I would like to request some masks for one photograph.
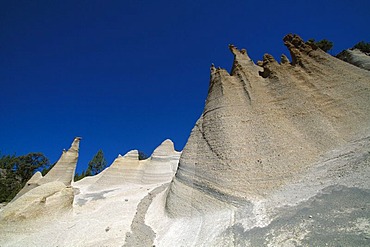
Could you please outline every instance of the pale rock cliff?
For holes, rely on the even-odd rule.
[[[4,209],[0,217],[7,220],[14,220],[18,218],[26,219],[46,212],[47,211],[52,211],[60,206],[55,205],[59,203],[63,207],[72,206],[73,196],[73,191],[70,186],[73,179],[74,174],[78,158],[78,154],[80,138],[78,137],[74,139],[74,140],[69,150],[63,152],[59,160],[49,172],[43,177],[40,172],[36,172],[26,184],[24,187],[8,205]],[[60,196],[60,202],[54,202],[58,196]]]
[[[208,95],[203,113],[196,123],[182,153],[175,151],[172,141],[166,140],[155,150],[149,159],[139,160],[137,151],[133,150],[115,160],[112,165],[96,176],[85,178],[69,186],[73,168],[65,163],[49,175],[48,183],[44,183],[41,174],[35,174],[29,182],[33,189],[26,192],[0,212],[0,246],[212,246],[370,246],[370,72],[356,67],[331,56],[312,45],[305,43],[298,35],[287,35],[283,40],[290,52],[292,62],[283,54],[279,63],[270,55],[266,54],[256,65],[248,56],[246,50],[230,45],[234,60],[230,73],[223,69],[212,66]],[[32,221],[10,214],[9,208],[17,208],[17,213],[30,219],[29,214],[33,214]],[[76,154],[69,153],[72,161]],[[52,209],[63,213],[56,214]],[[66,170],[69,175],[62,176]],[[51,207],[41,206],[46,203]]]
[[[367,134],[370,126],[369,89],[370,91],[369,73],[351,66],[334,58],[322,51],[306,44],[297,36],[287,35],[284,40],[291,53],[293,63],[278,63],[271,55],[265,54],[261,69],[251,61],[244,50],[239,51],[233,46],[229,46],[234,56],[234,63],[230,75],[226,70],[211,68],[211,77],[208,95],[204,111],[194,128],[181,156],[179,169],[169,195],[170,202],[172,195],[182,193],[176,191],[176,185],[189,186],[226,202],[242,200],[246,198],[262,197],[283,185],[300,173],[304,172],[317,158],[336,147]],[[187,200],[183,200],[173,207],[174,211]]]
[[[177,169],[178,162],[181,152],[175,151],[173,141],[166,139],[161,145],[156,148],[151,157],[145,160],[139,160],[138,150],[133,150],[122,156],[118,156],[114,161],[111,166],[106,169],[100,174],[98,179],[92,184],[90,189],[100,189],[104,187],[111,187],[120,186],[126,183],[143,184],[167,183],[171,181]]]
[[[357,206],[348,210],[363,212],[357,220],[369,224],[368,211],[359,209],[368,205],[362,198],[369,198],[369,154],[366,147],[369,147],[370,123],[370,73],[339,60],[306,43],[298,35],[288,35],[283,39],[292,57],[291,64],[284,54],[280,64],[270,55],[266,54],[258,66],[253,63],[244,50],[239,50],[231,45],[230,49],[234,56],[234,62],[230,74],[225,70],[211,67],[211,77],[208,95],[203,113],[195,125],[181,156],[178,171],[165,197],[166,202],[163,217],[167,217],[168,229],[153,218],[151,225],[155,231],[160,231],[157,244],[167,246],[173,241],[185,246],[283,246],[298,245],[316,240],[318,245],[325,244],[325,240],[319,238],[320,231],[302,225],[296,240],[288,234],[299,222],[284,227],[278,224],[268,229],[270,223],[282,216],[277,213],[282,208],[294,205],[303,206],[302,202],[324,193],[332,194],[333,186],[344,186],[360,188],[356,198]],[[321,230],[333,231],[338,240],[337,244],[344,241],[338,229],[344,225],[337,224]],[[252,229],[266,227],[259,232],[261,239],[253,239]],[[328,161],[333,162],[331,169],[324,168],[322,164]],[[348,241],[356,235],[356,231],[348,230]],[[353,192],[350,188],[345,194],[340,188],[344,198]],[[350,215],[341,215],[343,222],[350,219]],[[365,228],[358,230],[358,234],[367,235]],[[367,238],[358,237],[358,243],[365,243]],[[347,152],[354,145],[357,152]],[[341,206],[336,205],[332,210],[342,210]],[[333,155],[333,150],[341,150],[340,154]],[[187,219],[183,225],[177,219]],[[181,232],[174,238],[173,231]],[[302,209],[291,208],[293,213]],[[348,206],[352,201],[348,201],[342,205]],[[328,203],[324,200],[321,210]],[[336,177],[337,170],[341,170],[341,174]],[[194,234],[198,238],[190,238]]]
[[[33,188],[27,185],[28,190],[4,208],[0,213],[0,246],[120,246],[140,242],[142,246],[150,245],[154,240],[154,235],[145,224],[144,219],[151,200],[158,193],[163,191],[167,188],[177,169],[178,162],[181,152],[175,151],[173,142],[167,139],[160,144],[149,158],[145,160],[138,160],[138,150],[129,151],[126,155],[118,157],[112,165],[96,176],[87,177],[77,182],[71,182],[78,155],[78,139],[76,139],[70,150],[64,152],[61,158],[49,173],[43,178],[40,173],[36,173],[28,182]],[[44,182],[46,177],[50,178],[54,182]]]
[[[63,152],[60,158],[51,170],[43,177],[40,172],[36,172],[26,184],[24,187],[16,196],[12,201],[14,201],[24,194],[33,189],[41,185],[46,183],[58,181],[62,182],[66,186],[70,186],[73,179],[78,159],[79,143],[81,139],[80,137],[76,137],[73,142],[69,150]]]

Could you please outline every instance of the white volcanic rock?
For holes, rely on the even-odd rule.
[[[124,245],[133,246],[139,241],[141,246],[149,246],[154,240],[155,235],[144,222],[147,210],[154,196],[167,188],[175,173],[181,152],[175,151],[172,141],[166,139],[160,146],[156,148],[151,157],[145,160],[138,160],[138,152],[134,150],[129,152],[125,155],[117,158],[112,165],[96,176],[87,177],[72,184],[72,188],[59,181],[42,184],[23,195],[6,207],[0,213],[0,246],[120,246]],[[29,182],[40,181],[40,174],[33,177]]]
[[[315,50],[295,36],[286,36],[285,41],[292,54],[293,63],[280,65],[269,55],[264,56],[262,76],[258,76],[259,69],[248,57],[245,50],[239,51],[234,47],[230,46],[235,58],[231,74],[222,69],[211,68],[211,79],[208,97],[203,114],[196,124],[181,157],[179,167],[173,187],[180,183],[209,194],[222,201],[238,204],[248,198],[257,198],[262,197],[278,188],[310,167],[317,158],[329,151],[343,144],[369,134],[370,122],[369,94],[370,87],[369,72],[351,66],[330,56],[320,50]],[[174,190],[169,195],[169,201],[173,194],[183,194]],[[181,204],[190,200],[181,200]],[[178,210],[178,204],[173,209]]]
[[[176,176],[168,191],[163,218],[167,218],[163,224],[153,218],[149,223],[155,232],[159,232],[156,244],[167,246],[171,243],[178,242],[185,246],[247,246],[254,241],[250,246],[290,246],[291,236],[285,232],[293,228],[288,226],[284,232],[280,225],[270,226],[274,220],[267,212],[272,211],[279,205],[298,205],[304,207],[300,202],[317,197],[326,190],[329,195],[335,194],[331,186],[354,186],[358,189],[340,189],[344,201],[343,208],[351,204],[350,193],[357,196],[353,201],[358,203],[360,208],[350,206],[346,209],[362,212],[358,220],[370,223],[369,217],[362,218],[370,211],[360,211],[367,204],[362,202],[362,198],[369,198],[368,171],[369,153],[361,145],[359,140],[370,135],[370,73],[338,60],[316,48],[304,43],[298,36],[288,35],[284,40],[291,53],[292,62],[288,63],[285,58],[279,65],[272,56],[265,54],[263,62],[258,63],[264,68],[260,70],[248,57],[245,50],[238,51],[234,46],[229,46],[235,58],[233,67],[230,74],[225,70],[211,67],[211,78],[207,100],[203,114],[197,122],[183,151]],[[334,171],[327,171],[322,174],[331,178],[331,185],[323,183],[308,194],[297,196],[291,192],[310,184],[304,179],[313,170],[316,175],[318,169],[322,170],[321,156],[328,156],[335,161],[334,169],[341,169],[344,177],[355,179],[356,183],[345,183],[332,175]],[[352,142],[356,144],[363,155],[350,155],[345,158],[330,156],[331,151],[345,146]],[[312,231],[316,234],[301,235],[295,245],[314,240],[320,245],[324,245],[326,240],[320,240],[318,230],[304,225],[302,231]],[[354,237],[355,231],[348,230],[347,239],[342,239],[340,224],[329,226],[322,231],[328,231],[332,228],[335,236],[345,242],[352,238],[361,243],[367,240]],[[265,205],[278,191],[285,190],[289,184],[295,184],[288,197],[280,197],[267,207]],[[255,227],[272,227],[271,232],[262,230],[258,233],[261,239],[253,239],[250,231]],[[352,163],[361,168],[356,176],[353,176]],[[328,202],[324,201],[320,207],[321,213],[325,213],[325,203],[330,205],[331,195]],[[347,214],[342,220],[348,219],[354,215]],[[291,208],[293,213],[302,209]],[[369,147],[369,137],[364,141]],[[273,233],[278,227],[281,232]],[[177,229],[178,235],[171,234]],[[272,233],[276,239],[267,235]],[[275,219],[286,216],[278,215]],[[367,234],[362,229],[360,234]],[[221,222],[215,226],[214,221]],[[300,177],[300,182],[294,182]],[[302,201],[295,201],[299,197]],[[338,211],[341,206],[336,205]]]
[[[126,183],[143,184],[148,184],[167,183],[171,181],[177,169],[178,162],[181,152],[175,151],[173,142],[170,140],[165,140],[161,145],[156,148],[151,157],[145,160],[139,160],[138,150],[133,150],[122,156],[116,158],[111,166],[104,170],[96,181],[90,187],[91,190],[120,186]]]
[[[74,198],[73,193],[73,189],[69,187],[66,187],[64,183],[57,181],[43,184],[33,189],[16,200],[10,204],[7,205],[1,213],[0,220],[11,221],[15,221],[21,219],[30,219],[41,216],[45,216],[54,215],[59,213],[65,209],[70,209]]]
[[[178,216],[193,210],[208,211],[222,202],[238,208],[248,204],[248,201],[263,198],[304,172],[316,162],[318,157],[335,148],[348,142],[369,134],[370,120],[369,95],[370,85],[368,72],[351,66],[305,44],[298,37],[287,36],[285,40],[292,54],[293,63],[279,65],[270,55],[265,55],[262,65],[263,71],[250,60],[244,50],[239,51],[233,46],[229,46],[235,58],[231,74],[222,69],[211,68],[211,79],[208,96],[203,114],[197,122],[183,151],[180,161],[179,168],[167,199],[167,206],[169,213]],[[209,206],[204,203],[204,194],[219,202]]]
[[[68,205],[71,209],[73,198],[73,191],[70,187],[74,174],[77,162],[79,145],[80,138],[76,137],[74,140],[69,150],[63,153],[58,161],[45,177],[42,176],[40,172],[36,172],[16,196],[3,210],[0,215],[0,219],[8,220],[27,219],[32,219],[45,213],[45,215],[51,214],[55,211],[55,215],[59,211],[59,207],[66,208]]]
[[[55,165],[45,176],[40,182],[42,184],[54,181],[59,181],[63,182],[66,186],[69,186],[73,180],[75,170],[78,158],[79,144],[81,138],[77,137],[76,137],[73,142],[69,150],[67,151],[63,151],[63,153],[58,161]]]
[[[144,221],[146,213],[152,198],[158,193],[167,188],[175,173],[181,152],[175,151],[173,142],[170,140],[165,140],[162,144],[157,147],[149,159],[143,160],[138,160],[138,151],[134,150],[116,158],[112,165],[96,176],[92,177],[87,177],[73,184],[74,187],[77,192],[74,201],[74,217],[69,221],[74,222],[78,225],[86,225],[90,226],[83,232],[84,239],[92,239],[86,243],[82,241],[78,235],[72,236],[66,244],[74,243],[73,246],[94,246],[98,245],[115,246],[121,246],[125,244],[128,246],[135,246],[135,243],[140,242],[139,246],[149,246],[154,240],[154,235],[146,225]],[[104,233],[96,238],[96,232]]]
[[[70,149],[67,151],[63,151],[63,152],[60,158],[51,170],[43,177],[40,172],[36,172],[12,201],[14,201],[24,194],[33,189],[43,184],[51,182],[59,181],[65,184],[65,186],[70,186],[74,176],[75,169],[77,164],[79,147],[79,143],[81,139],[80,137],[76,137],[71,145]]]
[[[234,63],[231,72],[212,66],[209,91],[204,111],[194,127],[182,154],[175,152],[172,141],[166,140],[155,150],[149,159],[139,160],[137,151],[133,150],[115,160],[112,165],[96,176],[86,178],[72,184],[75,193],[72,206],[62,205],[56,214],[51,211],[41,215],[42,195],[50,195],[49,203],[54,204],[71,189],[59,182],[43,184],[27,193],[11,204],[18,207],[5,207],[0,216],[7,219],[0,222],[0,246],[204,246],[368,246],[370,237],[370,72],[358,68],[332,57],[313,46],[304,43],[298,36],[287,35],[284,40],[291,53],[292,63],[284,55],[280,64],[271,56],[266,54],[257,67],[248,57],[245,50],[239,50],[231,45],[230,49],[234,56]],[[19,216],[25,213],[35,215],[33,220],[22,221]],[[38,173],[29,181],[36,185],[43,179]],[[31,205],[36,205],[35,212],[31,211]]]
[[[146,163],[142,180],[142,183],[150,183],[169,182],[171,181],[178,168],[178,161],[182,152],[175,151],[173,142],[167,139],[159,146],[155,149],[152,155],[149,160],[142,161]]]
[[[370,58],[369,54],[366,54],[357,49],[347,49],[336,55],[336,57],[344,61],[352,64],[358,67],[368,70],[370,70]]]
[[[20,246],[32,246],[32,243],[38,243],[36,238],[29,242],[19,243],[19,238],[22,238],[23,234],[27,234],[42,228],[41,226],[55,219],[58,219],[71,212],[74,196],[74,192],[70,185],[73,178],[78,156],[78,151],[80,138],[75,138],[69,150],[63,153],[61,157],[55,165],[44,178],[40,172],[35,173],[13,200],[3,208],[0,214],[0,245]],[[34,244],[34,246],[39,246],[39,244]]]

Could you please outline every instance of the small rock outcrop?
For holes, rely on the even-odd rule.
[[[160,144],[154,151],[150,158],[143,160],[139,160],[138,150],[133,150],[122,156],[118,156],[114,161],[111,166],[107,168],[99,174],[99,178],[92,184],[90,189],[97,188],[95,189],[109,188],[117,186],[121,186],[126,183],[143,184],[149,184],[166,183],[171,181],[177,169],[178,162],[181,152],[175,151],[173,142],[171,140],[167,139]]]
[[[177,169],[178,162],[181,152],[175,151],[173,142],[168,139],[162,142],[147,160],[139,160],[137,150],[133,150],[115,160],[112,165],[97,175],[87,177],[77,182],[71,182],[73,177],[78,155],[79,138],[77,137],[68,151],[64,151],[59,161],[45,177],[38,172],[29,180],[28,184],[15,200],[0,210],[0,245],[11,246],[130,246],[137,243],[141,246],[153,245],[155,234],[145,222],[148,210],[154,197],[167,189]]]
[[[343,50],[343,51],[336,55],[336,57],[344,61],[354,65],[358,67],[366,70],[370,70],[370,55],[368,54],[366,54],[361,51],[357,49],[346,49],[348,50]]]
[[[73,190],[71,186],[78,158],[79,144],[81,138],[77,137],[74,140],[69,150],[63,153],[58,161],[50,171],[43,177],[40,172],[35,173],[20,192],[16,196],[3,210],[0,214],[0,219],[7,221],[30,220],[34,220],[40,217],[50,216],[62,213],[66,210],[71,209],[74,196]]]

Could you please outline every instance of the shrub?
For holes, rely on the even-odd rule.
[[[360,42],[356,44],[353,48],[358,49],[363,52],[366,53],[370,53],[370,43],[367,43],[363,41],[360,41]]]

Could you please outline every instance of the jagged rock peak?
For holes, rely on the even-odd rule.
[[[222,202],[237,204],[245,198],[258,198],[263,197],[290,181],[303,171],[309,168],[319,156],[367,131],[369,124],[369,81],[367,72],[346,64],[318,49],[306,43],[297,35],[288,35],[283,39],[292,54],[294,62],[283,66],[267,53],[260,64],[264,70],[259,76],[260,67],[235,59],[232,72],[226,77],[219,71],[212,77],[204,110],[194,127],[179,161],[179,167],[167,198],[167,207],[170,213],[182,215],[182,211],[194,206],[198,211],[207,210],[202,204],[202,192],[216,199],[211,204]],[[231,44],[230,49],[237,58],[241,53]],[[183,201],[190,201],[189,206]]]
[[[259,61],[257,64],[265,69],[261,72],[260,70],[259,75],[262,76],[264,78],[266,78],[270,76],[272,71],[270,67],[271,64],[278,65],[277,61],[275,59],[272,55],[266,53],[263,57],[263,61]]]
[[[312,51],[317,51],[318,47],[312,43],[308,42],[305,43],[301,37],[295,34],[287,34],[283,39],[284,43],[289,50],[292,58],[292,65],[299,65],[303,67],[304,67],[304,62],[302,58],[302,54],[304,54],[315,57],[316,56],[312,54],[311,55]]]
[[[288,49],[292,48],[296,48],[307,53],[308,53],[313,50],[315,50],[318,48],[313,43],[307,42],[307,43],[299,36],[295,34],[287,34],[283,39],[284,43],[288,48]]]
[[[139,160],[139,155],[138,150],[132,150],[128,152],[122,157],[121,155],[122,158],[127,159],[135,160]]]
[[[154,151],[152,155],[152,157],[166,157],[174,152],[175,152],[174,144],[171,139],[167,139],[161,143]]]
[[[64,150],[60,158],[50,171],[43,177],[40,172],[35,173],[13,199],[6,209],[6,211],[0,217],[4,219],[31,219],[35,217],[44,216],[57,213],[65,210],[69,210],[72,205],[74,192],[70,186],[73,179],[78,157],[79,143],[81,139],[80,137],[76,137],[68,151]]]
[[[229,44],[229,49],[232,53],[234,56],[234,61],[233,68],[239,64],[239,63],[244,64],[252,64],[254,65],[253,61],[250,58],[247,53],[247,50],[245,49],[240,49],[242,50],[236,49],[238,48],[231,44]],[[233,72],[233,69],[232,70]]]
[[[211,74],[211,81],[210,79],[211,85],[215,78],[221,78],[236,74],[235,71],[239,71],[242,70],[242,67],[254,67],[255,65],[254,63],[248,55],[246,49],[241,49],[239,50],[235,45],[231,44],[227,45],[234,56],[234,58],[233,65],[230,73],[226,70],[220,67],[216,68],[214,64],[212,63],[210,68]]]
[[[49,172],[43,177],[40,172],[35,173],[26,184],[22,189],[15,197],[13,201],[17,200],[20,197],[33,189],[38,187],[43,184],[58,181],[62,182],[66,186],[70,186],[73,179],[75,170],[77,163],[78,157],[79,143],[81,139],[80,137],[76,137],[71,145],[70,149],[67,151],[64,150],[61,156],[57,162]]]
[[[79,150],[79,146],[80,140],[83,138],[79,137],[75,137],[75,138],[72,144],[71,145],[70,149],[68,151],[78,152]]]
[[[214,64],[212,62],[210,69],[211,80],[209,81],[212,81],[212,77],[213,79],[216,75],[217,73],[220,77],[220,75],[226,76],[229,76],[229,72],[228,74],[227,70],[223,69],[224,68],[218,67],[216,68]]]
[[[59,181],[63,182],[66,186],[70,186],[73,179],[78,159],[79,151],[79,146],[80,140],[83,138],[79,137],[76,137],[71,145],[70,149],[67,151],[62,153],[62,154],[60,158],[55,165],[55,166],[38,182],[43,184],[48,182]]]
[[[136,184],[152,184],[168,182],[172,179],[177,169],[178,162],[181,152],[175,151],[173,142],[171,140],[167,139],[158,146],[153,153],[150,158],[143,160],[139,160],[139,155],[138,150],[131,150],[123,156],[118,156],[110,166],[96,176],[96,178],[89,188],[89,190],[101,190],[101,188],[116,187],[127,183]]]
[[[288,57],[284,54],[282,54],[281,57],[281,64],[289,64],[290,62]]]
[[[158,158],[163,157],[167,157],[171,155],[176,152],[174,147],[174,143],[169,139],[167,139],[164,141],[156,148],[151,156],[152,158],[154,157]],[[118,158],[133,160],[139,160],[139,154],[138,150],[132,150],[128,152],[124,155],[125,156],[120,155],[116,158]]]
[[[242,55],[246,55],[244,56],[250,60],[250,58],[248,57],[246,49],[242,49],[240,50],[235,46],[233,44],[229,44],[229,48],[232,53],[236,56],[241,54]]]
[[[179,161],[180,152],[175,152],[171,141],[167,140],[157,147],[150,159],[144,160],[117,158],[112,165],[96,176],[87,177],[73,184],[73,188],[59,181],[46,182],[39,173],[29,181],[40,185],[0,211],[0,246],[81,246],[292,246],[324,246],[329,244],[348,246],[368,246],[368,222],[370,195],[370,168],[369,163],[370,151],[370,73],[334,58],[318,49],[307,53],[293,46],[305,67],[293,66],[283,59],[280,66],[270,55],[266,55],[259,65],[272,71],[269,77],[264,79],[258,73],[263,68],[239,61],[229,76],[225,70],[212,67],[214,77],[210,87],[204,110],[193,129]],[[71,150],[63,152],[64,162],[78,156],[77,152]],[[130,151],[126,157],[136,156],[138,151]],[[167,152],[168,156],[153,159]],[[49,236],[62,236],[51,240]],[[38,220],[26,222],[25,218]],[[45,215],[41,222],[38,217]]]
[[[276,62],[275,58],[271,55],[266,53],[265,55],[264,53],[263,60],[263,61],[265,64],[270,63],[276,63]]]
[[[216,72],[216,69],[214,64],[212,63],[210,68],[211,74]]]

